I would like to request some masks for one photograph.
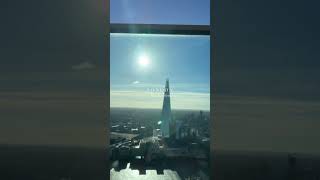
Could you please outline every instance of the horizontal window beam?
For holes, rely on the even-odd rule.
[[[210,26],[208,25],[170,25],[150,24],[110,24],[110,33],[132,33],[153,34],[172,34],[191,35],[210,35]]]

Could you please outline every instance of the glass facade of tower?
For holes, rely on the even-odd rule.
[[[164,92],[164,95],[162,111],[161,118],[161,128],[162,136],[165,137],[170,137],[171,134],[170,129],[172,121],[170,97],[169,80],[168,78],[166,81]]]

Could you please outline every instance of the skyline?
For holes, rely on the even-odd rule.
[[[172,104],[172,109],[189,109],[210,110],[210,65],[210,43],[209,36],[162,35],[130,34],[111,34],[110,79],[110,107],[150,108],[161,109],[163,92],[161,92],[165,85],[165,79],[169,77],[171,90]]]

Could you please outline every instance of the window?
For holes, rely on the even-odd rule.
[[[111,180],[121,179],[124,175],[131,179],[143,178],[150,179],[164,178],[168,176],[179,179],[209,178],[210,134],[209,130],[210,114],[210,48],[209,1],[205,0],[200,2],[193,0],[187,1],[173,0],[167,1],[149,0],[125,0],[115,1],[111,0],[110,58],[110,159],[113,163],[110,169]]]

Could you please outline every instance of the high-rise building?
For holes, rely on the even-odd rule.
[[[161,132],[163,137],[170,137],[171,133],[170,130],[171,120],[172,122],[171,113],[170,95],[169,83],[169,79],[167,79],[166,82],[164,93],[163,105],[162,109],[161,120]]]

